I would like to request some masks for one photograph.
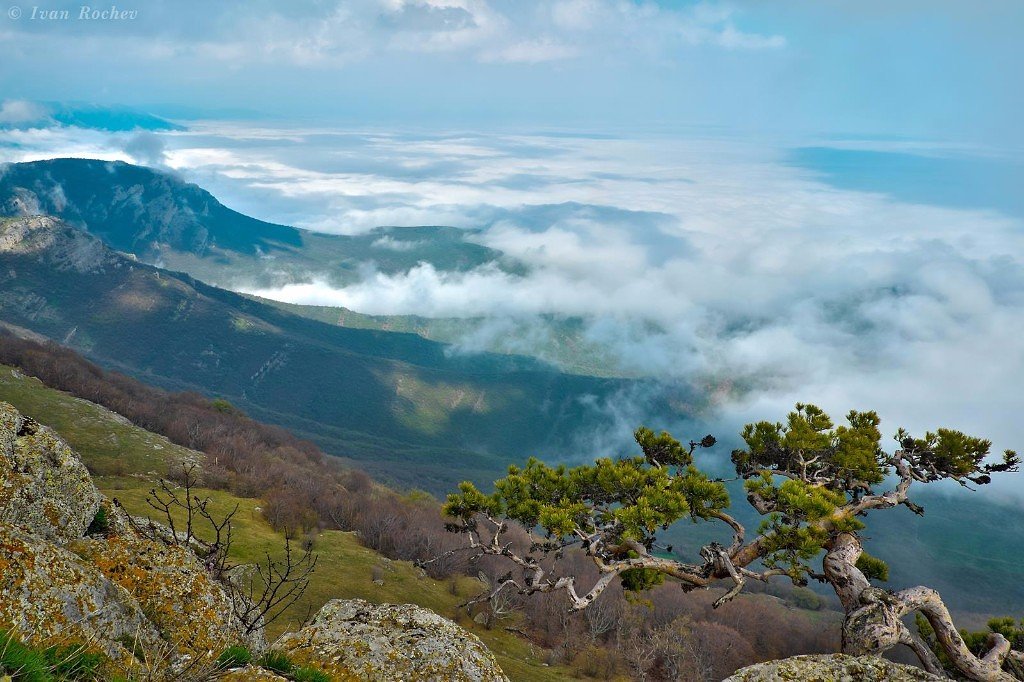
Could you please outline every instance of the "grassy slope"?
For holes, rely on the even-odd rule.
[[[456,605],[479,589],[479,583],[471,578],[459,578],[453,595],[450,583],[419,576],[418,570],[407,562],[390,561],[361,545],[351,532],[327,531],[319,536],[315,549],[321,558],[307,594],[268,629],[272,638],[295,626],[331,598],[360,598],[379,603],[414,603],[454,619],[479,636],[496,656],[502,668],[512,680],[559,680],[571,676],[568,668],[544,666],[544,651],[515,635],[502,630],[488,630],[457,613]],[[97,486],[108,496],[118,498],[132,513],[148,513],[145,498],[156,474],[164,474],[170,462],[199,455],[128,423],[122,417],[101,407],[47,387],[34,378],[24,376],[9,367],[0,364],[0,399],[12,404],[23,413],[57,430],[95,473]],[[239,504],[235,526],[236,540],[232,554],[238,562],[257,561],[267,552],[278,554],[284,538],[265,523],[257,510],[259,500],[236,498],[225,492],[207,491],[218,511],[224,512]],[[374,567],[383,569],[384,586],[373,584]]]

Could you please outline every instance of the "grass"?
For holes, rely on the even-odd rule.
[[[321,557],[306,594],[267,629],[271,641],[284,632],[298,627],[329,600],[361,598],[374,603],[414,603],[452,619],[481,638],[512,681],[545,681],[570,678],[570,668],[544,665],[546,651],[503,629],[488,630],[457,611],[457,605],[482,588],[477,580],[462,576],[453,582],[426,578],[410,563],[389,560],[362,545],[352,532],[326,531],[317,536],[314,549]],[[153,514],[145,499],[157,476],[166,474],[173,462],[199,455],[137,427],[104,408],[47,387],[34,378],[24,376],[9,367],[0,365],[0,399],[59,432],[94,473],[94,480],[103,493],[122,502],[134,514]],[[202,490],[198,494],[210,497],[215,515],[224,515],[238,503],[232,558],[238,562],[260,561],[268,553],[279,557],[285,539],[262,519],[259,500],[238,498],[222,491]],[[373,584],[374,577],[383,573],[383,585]]]
[[[5,365],[0,365],[0,400],[11,403],[23,414],[53,428],[80,454],[90,471],[99,475],[164,475],[173,463],[203,457],[199,453],[172,443],[164,437],[138,428],[119,415],[95,404],[46,387],[37,378],[25,376],[15,369]]]
[[[0,680],[15,680],[19,682],[40,682],[77,681],[86,682],[100,679],[100,670],[105,658],[100,654],[87,652],[84,647],[76,645],[58,645],[41,648],[30,647],[8,632],[0,629]]]

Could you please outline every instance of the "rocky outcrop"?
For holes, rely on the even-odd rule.
[[[106,578],[98,569],[83,562],[71,552],[31,535],[16,527],[0,523],[0,627],[19,633],[35,643],[47,643],[51,641],[69,641],[87,643],[118,663],[126,663],[136,643],[143,648],[154,648],[162,641],[159,630],[147,620],[140,605],[129,593]]]
[[[274,646],[302,664],[312,665],[338,678],[378,681],[404,680],[408,682],[508,682],[492,655],[477,638],[451,621],[425,609],[412,605],[373,604],[358,600],[335,600],[327,603],[309,625],[297,632],[284,635]]]
[[[0,253],[34,256],[62,271],[89,272],[101,272],[110,267],[120,267],[124,260],[105,247],[99,239],[69,225],[54,217],[36,215],[10,219],[0,219]]]
[[[147,538],[136,532],[125,516],[98,492],[79,457],[53,431],[19,414],[12,406],[0,402],[0,628],[14,631],[35,645],[68,640],[102,652],[121,668],[135,665],[140,651],[146,652],[145,658],[171,668],[184,662],[215,657],[230,645],[243,644],[257,652],[266,647],[261,630],[249,635],[234,616],[229,593],[187,548]],[[106,521],[86,535],[102,507]]]
[[[149,620],[178,651],[192,654],[212,651],[218,653],[235,644],[242,644],[254,651],[261,651],[267,646],[261,630],[246,636],[243,626],[234,617],[229,593],[200,564],[193,553],[183,547],[168,545],[132,535],[99,539],[85,539],[73,544],[72,549],[87,562],[96,567],[111,581],[126,590],[142,608]]]
[[[937,681],[943,679],[915,667],[893,663],[881,658],[869,656],[851,656],[840,654],[826,655],[805,655],[748,666],[738,671],[724,682],[791,682],[809,680],[820,682],[904,682]]]
[[[242,668],[228,671],[218,678],[221,682],[287,682],[287,678],[281,676],[269,670],[255,666],[249,665]]]
[[[20,526],[32,534],[60,545],[83,535],[99,509],[101,496],[94,486],[86,468],[63,440],[50,429],[22,416],[8,404],[0,402],[0,524]]]

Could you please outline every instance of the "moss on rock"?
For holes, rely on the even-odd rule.
[[[922,682],[943,679],[912,666],[897,664],[878,657],[868,656],[851,656],[840,654],[825,655],[804,655],[749,666],[738,671],[724,682]]]
[[[20,526],[35,535],[60,545],[82,536],[98,510],[102,496],[94,485],[85,466],[65,442],[53,431],[21,415],[9,404],[0,402],[0,523]]]
[[[470,634],[449,620],[416,605],[378,605],[358,600],[334,600],[326,604],[309,625],[297,632],[284,635],[273,647],[285,652],[298,663],[316,667],[337,678],[380,681],[401,679],[410,682],[508,682],[506,677],[491,654],[475,635]]]

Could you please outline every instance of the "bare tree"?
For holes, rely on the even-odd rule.
[[[319,558],[307,550],[300,554],[293,554],[290,540],[286,537],[284,559],[279,561],[266,554],[263,562],[254,565],[244,588],[233,587],[232,601],[234,614],[244,626],[246,634],[257,631],[279,618],[287,608],[296,602],[306,590]]]
[[[133,528],[143,537],[170,545],[183,547],[195,553],[214,578],[224,586],[231,600],[233,612],[248,634],[258,631],[281,616],[284,611],[301,598],[315,569],[318,557],[308,549],[300,553],[293,552],[290,540],[286,535],[283,560],[274,560],[268,552],[262,562],[244,565],[232,564],[229,559],[233,538],[233,519],[238,509],[237,503],[228,514],[220,518],[216,517],[210,508],[211,499],[200,497],[193,492],[198,486],[197,464],[184,464],[177,477],[181,487],[177,490],[167,480],[161,479],[158,488],[151,489],[146,503],[161,515],[162,525],[150,519],[140,520],[133,518],[118,500],[113,501],[125,514]]]

